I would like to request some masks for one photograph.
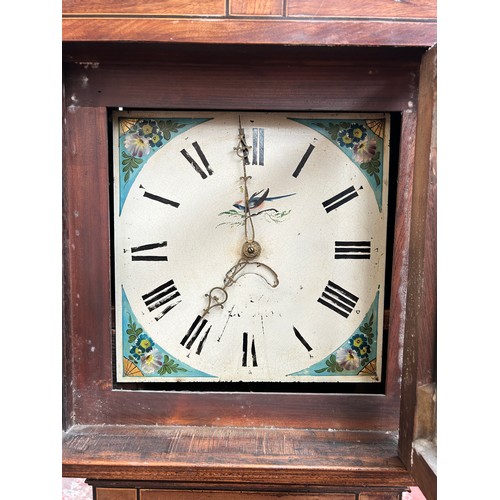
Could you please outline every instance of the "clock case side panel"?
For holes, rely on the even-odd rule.
[[[215,426],[360,429],[367,430],[397,430],[400,383],[398,319],[404,314],[402,285],[393,286],[393,294],[399,297],[391,316],[388,359],[391,366],[384,395],[350,394],[270,394],[158,392],[150,393],[113,389],[110,311],[110,232],[108,224],[109,194],[107,134],[107,108],[114,107],[116,99],[110,91],[116,88],[118,75],[122,72],[122,66],[88,67],[72,63],[66,68],[67,80],[66,96],[82,97],[82,107],[75,106],[73,101],[67,97],[67,113],[68,149],[65,167],[67,174],[65,189],[69,200],[65,213],[68,220],[68,245],[70,249],[65,272],[70,277],[69,304],[70,327],[66,333],[70,339],[72,367],[70,387],[75,402],[72,412],[74,424],[208,425]],[[266,82],[272,88],[271,80],[277,69],[264,73],[256,95],[230,95],[216,94],[202,100],[206,109],[233,109],[237,100],[242,108],[267,110],[273,103],[277,109],[308,110],[310,92],[324,100],[313,109],[341,109],[345,111],[359,111],[370,100],[366,89],[358,85],[359,61],[347,63],[342,57],[338,65],[330,60],[316,70],[305,61],[299,62],[292,78],[299,78],[306,67],[314,84],[307,94],[302,87],[297,90],[288,75],[281,85],[288,85],[295,100],[289,94],[276,101],[265,96]],[[149,75],[139,95],[131,82],[121,80],[119,95],[122,106],[155,107],[155,89],[168,73],[165,67],[154,68],[138,65],[133,70]],[[414,99],[413,74],[408,68],[415,69],[415,63],[404,63],[383,86],[385,95],[396,95],[392,102],[384,97],[387,111],[400,112],[403,104]],[[398,254],[406,255],[405,220],[409,202],[408,193],[398,189],[398,212],[395,240]],[[332,91],[331,78],[325,79],[325,67],[332,74],[347,65],[352,68],[351,81],[355,83],[347,101],[345,90]],[[199,107],[200,97],[192,104],[189,91],[166,96],[163,106],[170,104],[173,109]],[[401,154],[400,170],[412,170],[411,133],[402,139],[402,144],[409,144]],[[235,66],[223,64],[211,69],[220,82],[231,77]],[[394,276],[404,283],[405,261],[395,259]],[[190,81],[192,64],[176,67],[184,82]],[[413,115],[403,113],[403,135],[410,132]],[[85,89],[81,87],[82,72],[89,75]],[[281,60],[281,67],[289,71],[287,60]],[[366,68],[378,64],[372,58]],[[397,96],[393,91],[404,82]],[[382,56],[382,64],[388,64]]]
[[[423,56],[420,74],[417,138],[415,150],[415,172],[410,239],[409,270],[409,280],[405,330],[404,364],[400,427],[399,454],[403,463],[411,470],[426,498],[433,500],[437,495],[437,453],[436,430],[437,387],[436,358],[437,326],[437,254],[436,244],[437,222],[437,131],[437,44]]]

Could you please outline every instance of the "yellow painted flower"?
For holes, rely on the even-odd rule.
[[[147,338],[145,338],[140,341],[140,346],[143,350],[147,350],[151,347],[151,343],[149,339]]]

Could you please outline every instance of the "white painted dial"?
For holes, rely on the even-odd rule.
[[[382,363],[382,327],[386,245],[389,117],[385,115],[326,115],[317,113],[145,112],[114,115],[114,224],[117,356],[117,380],[122,382],[199,381],[312,382],[368,382],[380,379]],[[226,289],[228,301],[204,314],[210,289],[223,286],[226,275],[242,257],[242,247],[246,240],[242,158],[237,155],[239,120],[250,148],[247,167],[250,215],[261,252]]]

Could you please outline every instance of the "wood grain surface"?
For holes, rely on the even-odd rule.
[[[436,195],[437,175],[436,154],[437,46],[424,54],[420,75],[418,117],[416,134],[415,157],[415,171],[413,187],[412,217],[410,235],[409,270],[406,320],[404,336],[403,383],[402,389],[399,449],[401,458],[407,467],[411,469],[413,461],[421,467],[416,471],[422,474],[421,488],[430,499],[436,497],[436,478],[431,471],[423,466],[424,460],[415,460],[413,450],[413,443],[416,437],[425,437],[432,441],[435,435],[425,436],[416,435],[419,430],[415,422],[417,397],[419,387],[436,381],[437,288],[436,231],[437,226],[436,213]]]
[[[427,47],[436,42],[437,30],[435,22],[339,19],[333,20],[253,19],[243,20],[239,18],[225,19],[188,18],[184,19],[170,18],[89,17],[84,19],[74,16],[62,18],[62,41],[98,41],[191,43],[220,44],[259,44],[318,45],[328,46],[345,45],[370,46],[406,46]]]
[[[229,15],[242,16],[284,16],[284,0],[255,0],[251,2],[247,0],[229,0]]]
[[[287,0],[287,15],[292,16],[315,17],[337,17],[360,18],[387,18],[392,20],[397,19],[428,19],[435,20],[437,15],[437,9],[436,0],[417,0],[409,2],[404,1],[384,0],[372,0],[362,3],[353,2],[350,0],[330,0],[326,2],[323,0]]]
[[[63,436],[63,475],[67,477],[89,477],[95,479],[189,482],[204,483],[235,483],[276,485],[329,486],[355,487],[360,485],[396,487],[413,483],[397,455],[397,433],[379,432],[316,431],[285,429],[267,429],[160,426],[147,427],[141,426],[75,426]]]
[[[164,490],[155,490],[145,489],[140,491],[140,500],[178,500],[180,497],[183,500],[199,500],[201,497],[204,500],[237,500],[242,498],[241,494],[234,492],[212,492],[208,491]],[[296,494],[290,493],[286,495],[286,500],[357,500],[356,494],[332,493],[315,494],[307,493],[300,493]],[[257,492],[246,492],[243,497],[248,500],[283,500],[283,493]]]
[[[166,2],[123,0],[108,2],[101,0],[62,0],[62,23],[63,41],[119,41],[236,44],[338,45],[389,46],[431,46],[437,39],[436,0],[416,0],[411,2],[387,0],[372,0],[362,3],[340,0],[325,2],[321,0],[210,0],[202,2],[192,2],[185,0],[170,0]]]
[[[166,1],[146,0],[115,0],[111,2],[104,0],[62,0],[62,12],[63,16],[70,15],[94,16],[115,15],[122,15],[137,16],[141,15],[158,16],[222,16],[226,15],[226,0],[204,0],[201,2],[194,2],[190,0],[170,0]]]
[[[436,329],[437,322],[436,291],[436,185],[435,151],[432,146],[435,122],[436,76],[436,50],[434,49],[424,56],[422,64],[416,136],[413,190],[411,214],[410,245],[407,296],[407,310],[404,336],[405,340],[404,357],[400,448],[401,455],[406,464],[410,466],[415,427],[414,426],[417,386],[434,381]]]
[[[62,0],[62,16],[97,16],[124,15],[141,17],[165,16],[180,17],[213,16],[230,18],[232,16],[278,16],[300,18],[333,18],[387,19],[391,21],[398,19],[425,20],[436,20],[437,12],[436,0],[417,0],[410,2],[400,2],[392,0],[372,0],[362,3],[358,3],[347,0],[331,0],[327,2],[323,0],[231,0],[205,0],[201,2],[194,2],[187,0],[170,0],[166,2],[156,2],[152,0],[120,0],[109,2],[102,0]]]

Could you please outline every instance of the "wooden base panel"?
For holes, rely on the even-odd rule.
[[[414,483],[397,455],[397,434],[385,432],[357,432],[351,431],[241,428],[156,426],[74,426],[63,436],[63,476],[68,477],[84,477],[99,480],[135,481],[161,481],[191,483],[216,486],[223,484],[287,486],[314,487],[391,487],[404,489]]]
[[[192,485],[178,486],[169,488],[166,483],[157,483],[153,485],[141,485],[136,483],[137,488],[125,487],[121,483],[116,483],[112,486],[101,486],[103,482],[99,481],[87,480],[94,488],[94,500],[192,500],[202,499],[207,500],[233,500],[237,499],[260,500],[276,500],[284,498],[288,500],[400,500],[402,496],[402,489],[369,490],[365,487],[361,490],[349,489],[344,490],[338,489],[327,491],[323,491],[313,488],[306,491],[298,491],[294,489],[275,491],[254,489],[250,490],[241,488],[231,490],[211,489],[207,487],[199,487],[195,489]]]

